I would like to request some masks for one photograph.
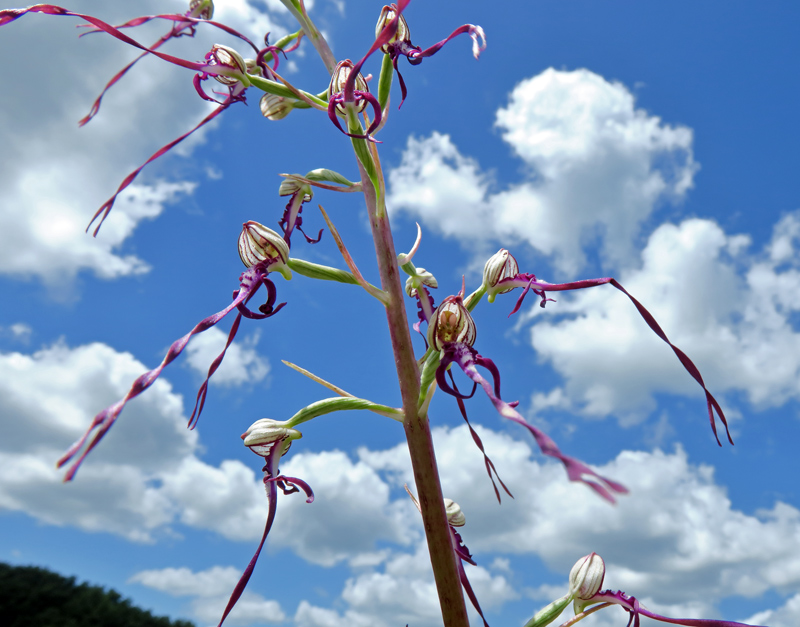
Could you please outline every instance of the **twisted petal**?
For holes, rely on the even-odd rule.
[[[261,285],[265,272],[264,266],[256,266],[242,274],[240,281],[241,287],[232,303],[221,311],[202,320],[188,333],[173,343],[159,366],[143,374],[135,380],[125,397],[96,415],[85,433],[64,455],[56,464],[60,468],[71,461],[72,463],[65,476],[65,481],[72,480],[86,456],[100,441],[114,424],[127,402],[139,395],[153,384],[167,365],[177,358],[194,335],[204,332],[215,325],[233,310],[249,300]],[[202,409],[202,403],[198,394],[198,403]],[[206,395],[203,391],[203,402]]]
[[[275,518],[277,503],[277,487],[280,486],[285,494],[299,491],[297,486],[304,491],[307,497],[306,503],[313,503],[314,497],[313,492],[306,482],[296,478],[283,476],[278,474],[278,465],[280,458],[288,447],[277,441],[274,446],[270,447],[265,456],[264,480],[268,501],[268,515],[262,537],[254,554],[236,585],[231,595],[218,625],[220,627],[241,596],[248,583]],[[285,488],[286,483],[293,488]]]
[[[202,19],[192,16],[190,11],[186,15],[172,14],[154,15],[139,17],[117,26],[115,28],[119,29],[138,26],[154,19],[167,19],[173,21],[173,25],[169,32],[164,35],[157,41],[116,74],[112,78],[106,85],[91,107],[90,111],[84,118],[79,121],[79,126],[83,126],[91,120],[99,111],[102,99],[108,90],[122,78],[136,63],[171,39],[183,36],[195,37],[195,24],[202,23],[209,24],[241,39],[257,49],[253,43],[245,36],[231,28],[218,22]],[[80,34],[81,36],[102,31],[96,28]]]
[[[98,209],[87,227],[87,232],[99,217],[99,221],[93,232],[94,237],[97,235],[102,224],[107,217],[120,193],[132,183],[144,167],[170,150],[200,128],[212,120],[226,109],[233,103],[241,99],[232,96],[225,102],[221,103],[219,107],[206,116],[202,121],[189,131],[164,146],[157,151],[140,166],[128,175],[122,182],[115,193]]]
[[[500,415],[525,427],[533,436],[543,454],[560,460],[565,467],[569,480],[583,482],[605,499],[613,503],[615,499],[612,493],[624,494],[629,492],[623,485],[601,476],[581,461],[563,454],[552,439],[543,432],[531,425],[514,409],[513,405],[502,400],[499,393],[499,372],[491,360],[479,356],[474,349],[464,344],[452,343],[445,346],[442,358],[436,374],[438,385],[446,392],[455,396],[451,386],[442,386],[444,372],[450,364],[456,363],[473,382],[481,386]],[[477,364],[491,371],[494,381],[494,387],[477,371]]]
[[[373,107],[374,118],[371,123],[365,134],[355,134],[347,132],[343,129],[337,115],[337,107],[347,102],[346,98],[342,93],[336,94],[330,99],[328,107],[328,116],[341,132],[349,137],[363,139],[376,143],[380,143],[371,136],[374,131],[379,128],[382,117],[382,113],[380,105],[376,97],[367,91],[355,90],[352,102],[357,102],[363,100],[369,103]]]
[[[433,55],[452,39],[457,36],[464,33],[468,33],[473,42],[473,55],[477,60],[480,56],[480,54],[486,47],[486,38],[483,29],[479,26],[469,24],[465,24],[456,29],[445,39],[422,51],[413,49],[409,51],[407,57],[410,63],[415,65],[421,63],[422,59]]]
[[[682,618],[676,619],[659,615],[642,607],[637,599],[620,591],[605,590],[596,594],[591,601],[615,604],[619,605],[629,612],[631,616],[629,623],[633,622],[634,627],[640,627],[640,615],[663,622],[690,627],[756,627],[737,622],[720,620]]]
[[[468,419],[466,411],[466,406],[462,399],[471,397],[476,392],[477,384],[474,383],[472,392],[468,397],[456,396],[456,400],[462,416],[468,427],[473,440],[483,455],[487,473],[493,485],[498,503],[501,503],[501,495],[494,480],[495,476],[505,492],[512,498],[514,498],[512,493],[509,490],[500,477],[493,463],[485,451],[484,446],[480,437],[474,429]],[[453,389],[458,392],[452,373],[448,370]]]
[[[525,287],[509,317],[518,311],[524,298],[528,291],[532,290],[542,298],[541,304],[543,308],[548,299],[544,296],[547,291],[567,291],[588,288],[608,284],[625,294],[634,305],[641,316],[655,334],[669,345],[687,372],[694,378],[704,391],[706,398],[710,424],[713,433],[719,446],[721,444],[717,431],[714,411],[718,415],[725,428],[728,441],[733,444],[726,418],[718,402],[706,387],[698,368],[684,352],[672,343],[650,312],[619,283],[613,278],[609,277],[576,281],[562,284],[553,284],[542,281],[538,281],[534,275],[520,274],[513,278],[503,280],[497,283],[498,286]]]
[[[463,564],[464,560],[472,565],[476,565],[468,549],[462,540],[460,535],[453,526],[449,527],[452,545],[457,558],[457,568],[461,584],[471,602],[483,621],[485,627],[489,627],[476,596],[468,579]]]

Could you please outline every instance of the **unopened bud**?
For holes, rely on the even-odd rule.
[[[239,237],[238,248],[240,257],[245,266],[249,268],[260,262],[271,260],[267,267],[268,271],[278,271],[287,279],[291,279],[291,273],[286,265],[289,259],[289,249],[284,239],[276,232],[254,221],[249,221],[243,224],[243,229]]]
[[[247,68],[247,64],[241,55],[233,49],[227,46],[216,44],[212,48],[211,52],[206,57],[208,61],[209,65],[224,67],[242,75],[246,80]],[[237,84],[241,79],[234,76],[218,75],[213,77],[223,85],[230,86]]]
[[[293,110],[296,100],[273,94],[265,93],[261,98],[259,103],[261,112],[264,117],[270,120],[280,120],[284,118]]]
[[[279,455],[285,454],[293,440],[299,439],[303,436],[299,431],[285,426],[286,422],[265,418],[254,422],[241,437],[247,447],[260,456],[265,457],[272,451],[277,442],[284,446]]]
[[[189,8],[189,12],[192,17],[196,17],[200,19],[209,20],[213,17],[214,9],[213,0],[191,0]]]
[[[450,296],[444,300],[434,312],[429,323],[427,340],[434,350],[440,351],[444,344],[454,342],[463,343],[469,346],[474,344],[476,337],[476,327],[472,317],[464,305],[460,296]]]
[[[279,188],[279,196],[291,196],[302,190],[304,195],[303,198],[303,202],[309,202],[313,196],[313,191],[309,185],[291,176],[287,176],[282,181]]]
[[[408,25],[402,14],[398,18],[396,34],[385,44],[381,47],[381,51],[385,54],[389,52],[389,44],[395,43],[399,41],[410,43],[410,35]],[[375,34],[377,38],[383,30],[396,16],[396,11],[394,7],[390,6],[384,6],[382,10],[376,26],[376,30]]]
[[[570,594],[573,598],[575,613],[579,614],[588,603],[587,602],[595,596],[602,586],[605,573],[605,567],[603,559],[594,552],[580,559],[572,568],[569,577]]]
[[[328,90],[328,98],[330,102],[334,95],[343,92],[348,78],[354,66],[351,60],[347,59],[339,62],[334,70]],[[363,76],[359,73],[355,80],[355,90],[365,92],[369,91],[366,81]],[[357,105],[357,111],[360,112],[364,110],[368,104],[366,100],[362,99]],[[345,110],[343,105],[337,104],[336,109],[340,114],[345,115]]]
[[[451,499],[444,498],[444,501],[448,522],[451,526],[460,527],[465,525],[465,517],[459,505]]]
[[[483,278],[483,284],[490,293],[490,301],[497,294],[502,294],[511,291],[514,287],[495,291],[494,289],[501,280],[514,277],[519,273],[519,267],[515,258],[505,249],[501,249],[485,263]]]
[[[432,274],[420,266],[419,268],[416,268],[416,276],[409,276],[406,281],[405,288],[406,293],[412,298],[415,294],[416,288],[420,285],[424,285],[433,288],[438,288],[438,282]]]

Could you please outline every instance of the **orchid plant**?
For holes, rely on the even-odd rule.
[[[243,225],[237,248],[245,268],[229,303],[220,294],[220,311],[207,317],[172,345],[160,365],[137,378],[123,399],[96,414],[85,433],[58,461],[69,481],[120,416],[127,402],[147,390],[194,336],[207,331],[235,312],[224,351],[211,363],[187,426],[194,429],[204,406],[209,381],[222,362],[244,318],[259,321],[280,314],[286,303],[278,303],[276,278],[327,281],[359,286],[384,306],[403,407],[398,408],[353,395],[299,367],[293,367],[336,394],[332,397],[314,400],[284,420],[260,418],[241,436],[246,446],[264,460],[263,477],[269,508],[263,536],[219,620],[221,626],[245,589],[276,515],[278,494],[304,493],[309,503],[314,501],[313,489],[301,479],[282,475],[278,466],[294,441],[303,437],[297,427],[320,416],[346,410],[366,410],[403,424],[415,480],[415,495],[409,492],[421,515],[445,626],[464,627],[469,624],[464,594],[488,626],[462,563],[476,563],[457,530],[467,520],[456,503],[443,497],[431,435],[429,406],[436,389],[453,397],[480,451],[499,502],[502,490],[510,494],[467,417],[467,402],[480,387],[500,416],[526,428],[544,455],[560,460],[570,480],[584,484],[611,504],[628,490],[621,483],[601,475],[581,461],[562,452],[550,437],[527,421],[514,402],[504,400],[499,369],[491,359],[478,352],[477,327],[471,312],[483,302],[520,290],[509,316],[517,312],[530,291],[539,297],[541,308],[554,301],[547,294],[610,285],[626,295],[646,323],[669,347],[704,391],[711,428],[720,445],[716,422],[719,418],[732,445],[725,415],[691,359],[670,341],[649,311],[612,277],[553,284],[521,270],[514,256],[503,248],[486,261],[481,284],[468,295],[464,280],[459,291],[435,303],[430,291],[439,287],[433,274],[412,262],[421,245],[421,228],[410,252],[397,255],[386,204],[386,188],[379,156],[379,135],[390,114],[390,90],[396,75],[401,92],[400,106],[410,96],[399,66],[402,56],[414,67],[462,34],[469,37],[476,60],[487,46],[483,28],[466,23],[426,49],[413,44],[404,12],[411,0],[401,0],[379,10],[374,42],[358,61],[337,60],[301,0],[280,0],[298,22],[298,30],[270,44],[267,35],[259,46],[236,30],[213,20],[214,0],[192,0],[185,14],[147,15],[116,25],[48,3],[0,11],[0,27],[34,14],[79,18],[90,32],[104,33],[142,51],[138,58],[114,75],[80,123],[87,124],[100,110],[102,96],[147,54],[192,71],[198,96],[218,106],[195,127],[164,146],[124,179],[112,196],[96,211],[88,227],[96,236],[120,193],[132,183],[141,170],[233,105],[260,94],[260,112],[269,120],[281,120],[298,108],[305,115],[325,114],[352,146],[360,179],[355,182],[317,162],[305,175],[285,175],[277,194],[289,199],[276,221],[280,232],[252,220]],[[318,191],[361,194],[367,206],[381,286],[367,283],[323,207],[319,207],[347,270],[304,261],[292,252],[297,230],[309,244],[320,242],[321,232],[314,238],[303,231],[302,210]],[[628,615],[628,625],[639,626],[641,616],[678,625],[732,627],[741,623],[717,620],[670,618],[654,614],[623,591],[601,590],[605,574],[604,560],[594,553],[579,559],[570,573],[568,593],[534,614],[525,627],[540,627],[554,622],[572,601],[575,615],[561,625],[573,625],[592,613],[618,604]],[[311,87],[277,73],[281,62],[297,49],[304,37],[311,43],[331,77],[328,85]],[[165,42],[180,37],[192,38],[197,28],[211,28],[239,40],[239,48],[217,44],[198,62],[159,51]],[[170,25],[166,34],[148,47],[129,35],[136,27],[156,19]],[[368,81],[361,69],[375,56],[382,56],[377,83]],[[406,297],[416,303],[418,319],[410,326],[406,311]],[[263,285],[267,299],[254,310],[249,305]],[[415,355],[412,330],[421,335],[425,350]],[[454,370],[467,376],[460,390]],[[220,91],[208,91],[208,80],[214,78]]]

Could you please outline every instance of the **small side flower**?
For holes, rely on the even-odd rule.
[[[285,422],[266,418],[254,422],[242,436],[245,446],[265,460],[263,481],[267,495],[269,508],[264,531],[257,549],[236,585],[231,595],[218,625],[221,626],[241,596],[251,576],[274,521],[277,505],[277,487],[286,495],[302,491],[307,495],[306,503],[312,503],[314,499],[313,492],[306,482],[298,478],[281,475],[278,467],[281,459],[288,451],[293,441],[301,438],[302,434],[297,430],[287,427]]]

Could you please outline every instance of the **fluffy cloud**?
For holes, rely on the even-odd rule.
[[[595,550],[605,557],[609,568],[608,585],[642,596],[653,609],[675,614],[683,607],[695,615],[714,615],[713,601],[730,595],[753,596],[772,589],[788,593],[800,584],[800,511],[782,502],[753,515],[735,509],[709,467],[692,465],[684,452],[622,452],[599,471],[625,483],[633,493],[613,508],[567,480],[559,464],[535,461],[528,441],[478,427],[487,450],[515,497],[497,505],[480,456],[466,427],[434,431],[444,492],[461,504],[468,520],[462,534],[481,567],[469,569],[469,575],[486,610],[513,598],[512,573],[502,555],[535,555],[564,577],[576,558]],[[197,434],[186,430],[182,402],[165,381],[159,381],[143,397],[135,399],[72,484],[64,486],[51,462],[81,433],[89,416],[124,393],[131,380],[145,368],[132,357],[98,343],[72,348],[58,344],[31,354],[0,354],[0,414],[5,422],[0,457],[4,472],[0,498],[1,509],[25,512],[44,522],[118,534],[135,541],[154,541],[178,522],[236,540],[257,541],[267,513],[263,490],[253,468],[234,459],[214,467],[197,459]],[[399,487],[412,482],[405,444],[384,450],[361,450],[356,461],[340,451],[309,453],[293,448],[282,467],[285,473],[308,480],[318,497],[310,506],[300,495],[280,496],[277,520],[266,549],[288,548],[312,563],[327,566],[347,561],[352,569],[335,610],[302,603],[294,619],[304,625],[373,624],[399,610],[397,598],[403,599],[407,621],[435,623],[436,605],[417,514]],[[220,612],[235,575],[232,569],[190,574],[175,568],[135,576],[140,583],[192,598],[193,612],[204,621]],[[240,623],[285,615],[274,602],[253,595],[242,604]],[[203,601],[192,592],[207,587],[215,593]]]
[[[0,142],[7,157],[0,171],[0,272],[19,277],[35,277],[52,286],[68,292],[71,279],[84,270],[106,279],[147,272],[148,264],[132,252],[122,252],[123,245],[143,220],[156,218],[167,205],[192,192],[196,184],[185,180],[147,182],[152,168],[146,169],[141,179],[121,196],[97,239],[84,232],[93,213],[114,192],[121,179],[164,144],[188,130],[211,110],[210,105],[198,98],[191,86],[191,73],[154,59],[144,59],[105,96],[100,114],[81,130],[76,126],[109,79],[136,55],[127,45],[101,34],[77,40],[74,18],[29,15],[3,27],[0,54],[13,59],[24,49],[25,63],[7,67],[5,79],[24,88],[7,91],[0,115]],[[251,3],[240,1],[219,3],[217,15],[258,42],[274,25],[269,13]],[[183,37],[178,55],[199,59],[221,35],[213,28],[200,28],[194,41]],[[135,9],[143,14],[186,10],[187,1],[139,0]],[[128,4],[106,4],[101,12],[104,19],[117,24],[131,17]],[[145,42],[154,41],[170,27],[168,22],[159,21],[136,30],[135,37]],[[98,5],[88,0],[76,0],[69,7],[78,12],[96,13]],[[189,155],[191,147],[203,141],[203,132],[182,144],[182,154]],[[37,81],[28,80],[30,67],[37,67]]]
[[[774,610],[768,610],[755,614],[746,621],[751,624],[768,624],[772,627],[794,627],[800,623],[800,594],[795,594],[782,606]]]
[[[550,69],[515,86],[508,106],[498,111],[496,124],[506,141],[528,167],[527,179],[497,192],[492,177],[483,172],[475,160],[461,155],[448,136],[435,133],[427,139],[410,138],[400,165],[389,173],[391,206],[420,217],[446,235],[488,249],[498,241],[507,247],[521,241],[552,257],[561,270],[572,275],[586,263],[582,244],[599,239],[606,261],[616,264],[629,260],[640,225],[662,201],[679,201],[691,186],[697,167],[693,160],[691,129],[673,127],[635,107],[633,95],[621,83],[612,83],[587,70],[561,71]]]
[[[346,580],[341,597],[348,609],[340,615],[334,610],[317,607],[305,601],[299,605],[294,619],[298,627],[342,627],[346,625],[386,627],[400,623],[431,626],[441,624],[441,616],[435,584],[432,576],[427,549],[423,542],[414,553],[396,553],[386,562],[381,570],[371,570]],[[493,574],[484,568],[466,565],[467,575],[484,611],[497,607],[518,596],[506,578],[501,574]],[[471,611],[473,618],[477,618],[477,613]]]
[[[414,529],[415,511],[408,500],[390,501],[390,486],[367,463],[354,462],[344,453],[336,450],[318,453],[298,453],[288,458],[281,470],[287,475],[300,477],[311,485],[315,492],[315,502],[310,506],[300,497],[283,499],[270,541],[276,546],[289,547],[306,560],[322,565],[329,566],[346,559],[362,562],[375,558],[375,543],[382,540],[404,545],[419,535]]]
[[[741,390],[756,408],[779,406],[791,399],[800,398],[800,333],[792,325],[792,318],[800,309],[800,268],[797,261],[800,244],[800,213],[786,215],[775,227],[772,241],[758,254],[748,254],[749,238],[741,235],[728,235],[711,220],[689,219],[677,225],[665,224],[655,230],[641,254],[641,265],[620,275],[621,283],[649,309],[672,340],[695,361],[712,391]],[[563,294],[543,312],[535,306],[530,340],[542,360],[550,363],[565,379],[564,386],[534,397],[535,410],[557,407],[599,417],[614,414],[626,423],[639,420],[655,407],[652,395],[660,391],[698,396],[697,387],[668,348],[649,329],[625,296],[608,287],[600,287],[576,293],[572,298]],[[567,315],[551,322],[553,315]]]
[[[133,380],[147,369],[128,353],[119,353],[104,344],[97,343],[71,348],[59,343],[31,354],[13,353],[0,354],[0,407],[4,436],[0,445],[0,461],[4,469],[4,480],[0,489],[0,509],[21,511],[50,524],[71,525],[89,531],[101,531],[121,535],[135,541],[151,542],[177,521],[195,527],[213,530],[228,538],[249,540],[259,537],[265,517],[265,498],[254,471],[237,460],[224,460],[218,468],[199,461],[197,432],[187,430],[182,398],[161,378],[146,393],[130,402],[115,425],[81,468],[75,481],[64,486],[61,473],[53,464],[82,434],[94,414],[124,396]]]
[[[212,625],[217,624],[226,606],[231,593],[242,574],[236,568],[216,566],[196,573],[187,568],[168,568],[157,570],[140,571],[130,578],[129,583],[138,583],[173,596],[184,596],[193,597],[191,604],[191,614],[199,621]],[[251,591],[247,591],[242,596],[226,620],[226,624],[242,624],[282,622],[287,618],[277,601],[267,599]]]
[[[213,384],[230,387],[263,381],[270,371],[269,361],[257,354],[256,347],[260,338],[260,332],[256,331],[253,335],[241,338],[227,349],[224,360],[212,378]],[[227,341],[227,334],[216,328],[212,328],[199,335],[195,336],[186,348],[186,364],[205,378],[210,365],[224,349]]]

